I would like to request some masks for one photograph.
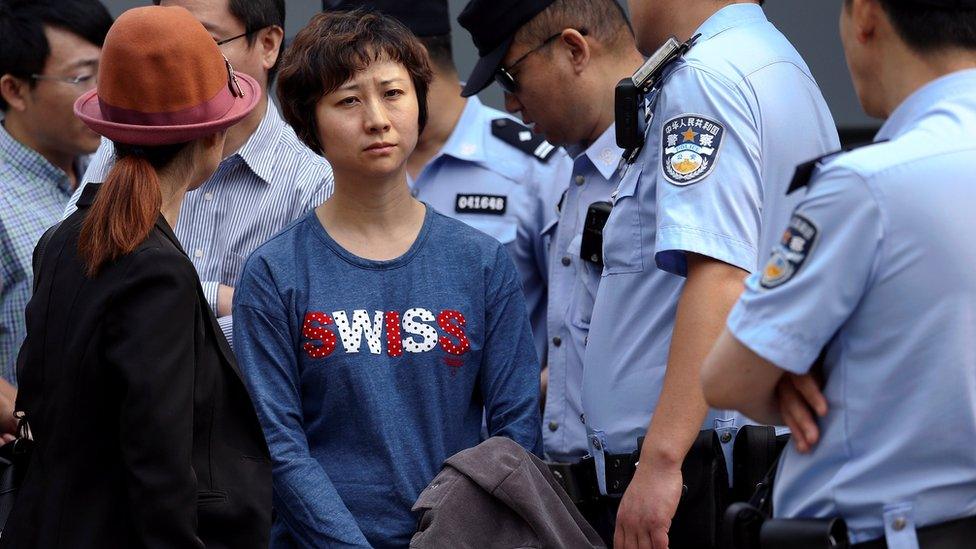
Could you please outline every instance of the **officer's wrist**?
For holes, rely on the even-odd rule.
[[[654,446],[645,445],[642,449],[639,463],[639,467],[658,471],[663,470],[676,469],[680,469],[685,457],[683,452],[665,446],[653,445]]]

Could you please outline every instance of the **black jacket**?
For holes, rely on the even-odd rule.
[[[77,253],[78,234],[99,186],[89,184],[78,203],[79,210],[64,221],[51,238],[38,265],[39,281],[27,309],[27,337],[18,360],[18,409],[25,410],[36,443],[26,477],[0,541],[0,547],[43,548],[202,547],[255,548],[268,546],[271,512],[271,469],[268,451],[258,420],[231,352],[204,297],[197,274],[165,220],[161,216],[145,241],[133,252],[105,265],[95,278],[86,277]]]

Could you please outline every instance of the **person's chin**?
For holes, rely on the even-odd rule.
[[[402,169],[406,161],[401,155],[395,154],[376,157],[376,156],[368,157],[360,166],[362,172],[372,178],[381,178],[394,175]]]

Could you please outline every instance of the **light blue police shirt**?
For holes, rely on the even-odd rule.
[[[547,315],[549,336],[548,355],[549,378],[543,421],[544,450],[548,459],[560,462],[575,462],[587,454],[586,430],[581,418],[582,411],[581,396],[583,361],[593,304],[601,277],[601,267],[580,258],[582,231],[589,206],[595,202],[608,201],[616,183],[615,174],[620,163],[622,150],[615,143],[615,125],[611,126],[584,151],[575,156],[572,174],[561,202],[559,219],[547,228],[546,234],[551,240],[549,244],[549,302]]]
[[[831,115],[807,66],[787,39],[768,21],[758,4],[733,4],[718,11],[698,28],[699,39],[687,54],[669,70],[653,103],[653,117],[642,154],[622,179],[604,237],[605,268],[595,304],[584,364],[583,403],[590,448],[602,478],[602,453],[630,453],[636,448],[637,438],[645,433],[660,394],[667,363],[676,305],[686,271],[685,253],[692,252],[713,258],[751,272],[759,267],[758,249],[776,237],[763,230],[767,225],[777,232],[787,219],[797,198],[784,196],[796,165],[839,146]],[[702,428],[717,430],[731,471],[732,440],[744,418],[734,412],[712,411]]]
[[[571,160],[564,151],[546,143],[534,154],[528,153],[492,134],[492,120],[503,118],[517,124],[511,116],[482,104],[477,97],[470,97],[454,130],[440,151],[427,164],[416,179],[409,180],[414,196],[427,203],[440,213],[464,222],[492,236],[505,245],[517,267],[530,316],[536,349],[541,359],[545,356],[546,344],[547,263],[542,231],[555,216],[555,208],[572,168]],[[527,142],[532,133],[525,127]]]
[[[976,254],[973,206],[976,202],[976,134],[976,69],[947,75],[926,85],[901,104],[883,126],[876,140],[890,140],[823,161],[762,274],[753,274],[727,325],[738,340],[781,369],[800,374],[808,372],[824,346],[828,346],[824,366],[829,413],[820,422],[821,439],[810,454],[800,455],[792,446],[784,453],[774,489],[774,509],[779,517],[844,517],[854,543],[886,536],[889,547],[918,547],[914,528],[976,514]]]

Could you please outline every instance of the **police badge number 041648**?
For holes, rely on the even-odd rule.
[[[663,125],[662,146],[662,166],[665,177],[671,183],[678,186],[687,186],[698,182],[708,176],[715,167],[719,151],[726,131],[724,125],[712,119],[694,114],[684,114],[669,120]]]
[[[760,283],[763,288],[772,289],[789,281],[799,270],[810,255],[818,236],[819,231],[817,227],[811,220],[799,213],[794,213],[787,228],[783,233],[780,243],[775,247],[769,260],[764,268]]]

